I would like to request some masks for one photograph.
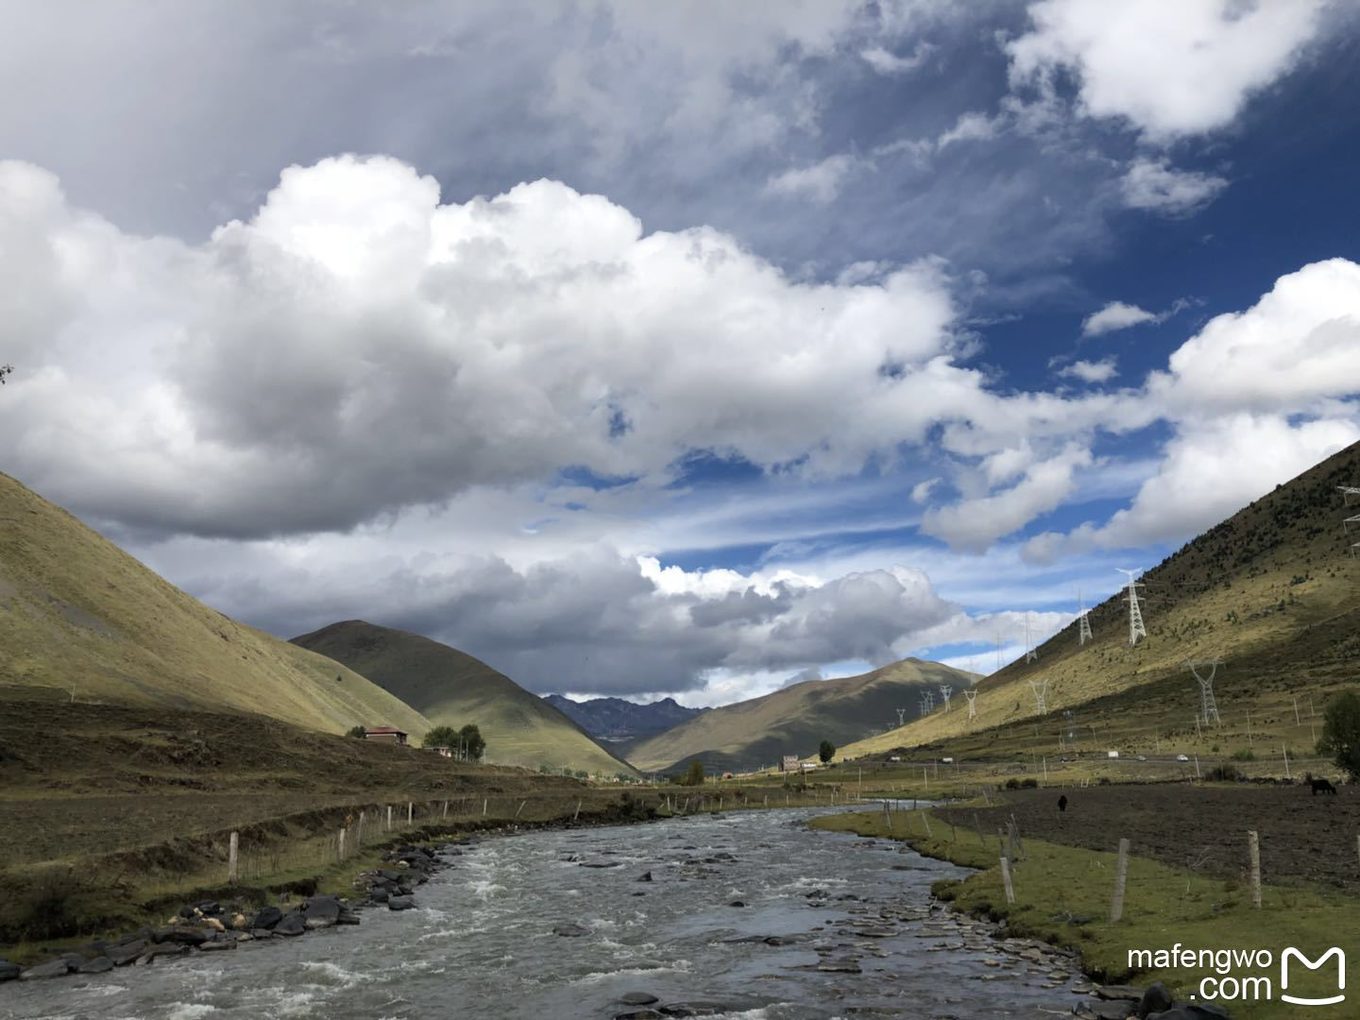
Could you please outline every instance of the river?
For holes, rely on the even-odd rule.
[[[642,993],[682,1016],[676,1004],[744,1020],[797,1020],[838,1017],[1037,1018],[1070,1011],[1080,980],[1066,960],[989,938],[984,927],[931,904],[930,883],[964,873],[951,864],[925,859],[899,844],[807,829],[808,810],[775,810],[685,818],[634,826],[534,833],[479,841],[418,891],[415,911],[366,910],[361,926],[326,929],[298,939],[244,943],[237,950],[120,969],[102,976],[0,984],[0,1016],[8,1020],[223,1020],[283,1017],[420,1020],[470,1015],[480,1018],[609,1018],[648,1008],[622,1002],[625,993]],[[577,937],[554,934],[554,928],[575,925],[587,930]]]

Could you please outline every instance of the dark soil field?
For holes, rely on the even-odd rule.
[[[1022,836],[1102,851],[1116,851],[1121,836],[1130,839],[1130,853],[1231,880],[1242,879],[1248,868],[1248,829],[1259,832],[1262,880],[1271,884],[1306,884],[1355,891],[1360,890],[1360,857],[1357,853],[1357,837],[1360,833],[1360,785],[1341,785],[1337,795],[1313,795],[1307,785],[1220,785],[1159,784],[1098,786],[1081,789],[1048,789],[1007,793],[1001,806],[976,811],[985,833],[992,835],[1013,814]],[[937,814],[952,818],[964,833],[974,829],[973,811],[943,809]],[[1060,793],[1068,797],[1067,811],[1060,813],[1056,807]]]

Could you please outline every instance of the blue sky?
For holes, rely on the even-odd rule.
[[[1047,0],[959,5],[923,0],[757,4],[528,1],[519,4],[413,3],[390,9],[329,4],[0,4],[11,30],[0,43],[0,269],[0,359],[16,369],[0,398],[1,468],[71,509],[210,605],[286,637],[350,616],[417,630],[482,656],[532,689],[714,704],[918,654],[988,670],[1023,650],[1025,620],[1040,639],[1119,586],[1118,566],[1149,567],[1194,534],[1360,436],[1360,223],[1352,176],[1360,140],[1360,24],[1349,4]]]

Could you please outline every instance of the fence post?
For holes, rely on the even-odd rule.
[[[1287,779],[1292,779],[1291,775],[1287,750],[1287,746],[1282,746],[1283,760]]]
[[[407,826],[410,827],[413,823],[413,802],[408,801],[408,811]]]
[[[1117,923],[1122,917],[1124,904],[1128,857],[1129,842],[1128,838],[1121,838],[1119,843],[1114,892],[1111,905],[1110,916],[1111,923]]]
[[[364,824],[365,822],[365,811],[361,810],[358,821],[355,837],[355,847],[357,851],[362,845]]]
[[[488,811],[488,798],[484,798],[482,816],[486,818]]]
[[[442,814],[442,818],[447,820],[448,814],[448,810],[449,804],[448,800],[444,800],[443,803]]]
[[[573,823],[578,819],[582,804],[582,802],[579,798],[573,816]]]
[[[387,805],[387,831],[390,832],[393,826],[392,818],[393,810],[391,805]]]
[[[1002,874],[1006,899],[1008,904],[1015,904],[1015,897],[1010,868],[1008,859],[1003,855],[1000,860]]]
[[[238,855],[239,835],[237,831],[232,831],[229,838],[229,846],[228,875],[227,880],[229,885],[235,885],[238,879]]]
[[[922,809],[920,813],[927,836],[933,839],[933,834],[931,830],[927,809]]]
[[[1261,908],[1262,902],[1259,839],[1257,831],[1250,829],[1247,833],[1250,865],[1250,876],[1253,907],[1257,909]]]
[[[522,799],[515,813],[514,819],[518,819],[527,801]]]
[[[338,840],[338,860],[343,861],[346,855],[346,830],[343,826],[339,831]]]

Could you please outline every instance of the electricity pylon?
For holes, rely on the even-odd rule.
[[[950,710],[950,702],[953,692],[953,686],[941,684],[939,688],[943,700],[944,710],[947,714]]]
[[[968,715],[967,717],[970,721],[976,717],[976,709],[975,702],[977,694],[976,690],[968,689],[964,691],[968,704]]]
[[[933,713],[934,708],[934,692],[930,690],[925,690],[924,697],[925,705],[927,714]]]
[[[1079,645],[1083,645],[1092,639],[1092,634],[1089,622],[1087,610],[1084,606],[1084,602],[1080,589],[1078,593],[1079,601]]]
[[[1213,691],[1213,683],[1217,668],[1222,662],[1216,658],[1206,662],[1196,662],[1192,661],[1187,664],[1200,687],[1202,701],[1202,719],[1205,727],[1212,723],[1221,727],[1221,718],[1218,711]],[[1201,675],[1198,669],[1205,666],[1209,668],[1208,677]]]
[[[897,708],[896,711],[898,716],[899,722],[899,726],[905,725],[905,708]]]
[[[1343,494],[1343,506],[1351,507],[1351,500],[1353,496],[1360,500],[1360,487],[1339,486],[1337,487]],[[1343,529],[1349,534],[1350,525],[1355,524],[1360,526],[1360,515],[1343,518]],[[1353,559],[1360,550],[1360,542],[1351,543],[1350,550]]]
[[[1048,682],[1047,678],[1042,680],[1030,680],[1029,684],[1036,700],[1036,707],[1037,713],[1041,715],[1046,714],[1046,697]]]
[[[1025,619],[1025,659],[1026,663],[1037,660],[1037,650],[1031,646],[1030,613],[1026,610]]]
[[[1130,647],[1134,646],[1140,636],[1146,638],[1147,634],[1143,621],[1137,593],[1137,588],[1142,584],[1134,579],[1140,570],[1130,570],[1123,568],[1116,568],[1118,572],[1125,573],[1128,577],[1126,588],[1129,605],[1129,641]]]

